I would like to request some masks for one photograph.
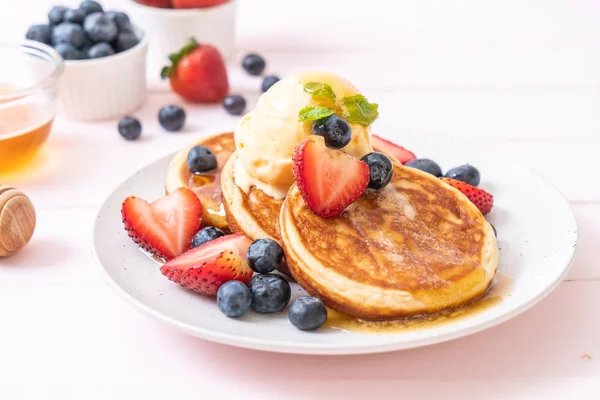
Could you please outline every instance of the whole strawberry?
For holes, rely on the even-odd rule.
[[[219,102],[229,93],[229,85],[226,68],[222,57],[218,50],[213,46],[205,44],[199,44],[192,38],[187,45],[182,48],[180,52],[168,56],[172,64],[163,68],[160,75],[164,79],[169,78],[171,87],[176,93],[185,99],[194,102]]]
[[[490,212],[493,206],[494,197],[489,193],[477,187],[468,184],[464,182],[449,178],[443,177],[439,178],[446,183],[462,192],[481,212],[484,215]]]

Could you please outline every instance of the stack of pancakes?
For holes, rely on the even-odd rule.
[[[492,228],[479,211],[462,193],[429,174],[394,163],[393,177],[389,185],[379,191],[368,190],[339,216],[327,219],[320,218],[309,209],[296,186],[292,186],[285,200],[276,200],[254,186],[246,193],[235,184],[233,166],[237,157],[232,132],[206,138],[198,143],[211,148],[217,155],[219,165],[217,169],[199,177],[191,175],[185,164],[188,148],[181,151],[171,163],[167,179],[167,192],[181,186],[188,186],[198,194],[205,208],[205,223],[244,233],[252,239],[271,238],[279,242],[284,249],[289,272],[306,291],[319,298],[332,309],[369,320],[391,319],[431,313],[465,304],[483,294],[489,286],[495,274],[498,262],[498,247]]]

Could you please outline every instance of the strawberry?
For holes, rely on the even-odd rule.
[[[178,53],[169,55],[172,65],[164,67],[160,74],[163,79],[169,78],[171,87],[175,92],[185,99],[194,102],[219,102],[228,94],[229,90],[228,76],[222,56],[216,48],[207,44],[199,44],[192,38],[186,46]]]
[[[136,2],[147,6],[158,8],[171,8],[171,0],[136,0]]]
[[[311,210],[320,217],[327,218],[339,215],[342,211],[356,200],[366,189],[369,182],[369,168],[366,163],[338,150],[327,148],[322,136],[313,135],[302,141],[295,149],[293,156],[293,173],[297,184],[303,198]]]
[[[178,9],[193,8],[201,8],[210,7],[224,3],[230,0],[172,0],[173,7]]]
[[[180,255],[190,248],[192,238],[199,229],[202,221],[202,205],[196,194],[191,190],[183,187],[176,190],[167,196],[150,203],[140,198],[133,196],[127,198],[122,204],[122,212],[123,222],[130,237],[145,250],[164,259],[169,260]]]
[[[371,144],[379,150],[390,156],[390,155],[403,165],[412,160],[417,159],[414,153],[392,142],[373,134],[371,138]]]
[[[493,206],[493,202],[494,198],[491,194],[477,187],[468,184],[464,182],[449,178],[442,177],[441,180],[453,187],[457,189],[465,195],[484,215],[490,212]]]
[[[160,268],[162,274],[172,281],[187,289],[211,296],[215,296],[220,286],[229,280],[237,280],[245,284],[251,279],[253,272],[245,259],[248,248],[252,242],[249,238],[239,232],[218,238],[186,252],[180,256],[169,261]]]

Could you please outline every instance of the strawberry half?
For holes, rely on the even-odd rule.
[[[169,261],[160,268],[161,273],[171,280],[184,288],[206,295],[215,296],[220,286],[231,279],[246,283],[251,279],[253,272],[245,259],[248,247],[253,243],[249,238],[240,233],[236,233],[218,238],[186,252],[180,256]]]
[[[202,219],[202,205],[194,192],[187,188],[181,187],[167,196],[150,203],[140,198],[133,196],[127,198],[122,204],[122,214],[124,226],[132,240],[145,250],[164,259],[169,260],[180,255],[190,248],[193,236],[199,230]]]
[[[338,150],[327,148],[322,136],[313,135],[302,141],[295,149],[293,156],[293,175],[303,198],[311,210],[320,217],[327,218],[337,216],[358,198],[366,189],[369,182],[369,168],[366,163]]]
[[[446,183],[462,192],[484,215],[490,212],[493,206],[494,197],[489,193],[477,187],[468,184],[464,182],[449,178],[441,177],[443,178],[439,178]]]
[[[416,159],[416,155],[412,152],[392,142],[373,134],[371,138],[371,142],[374,147],[388,155],[392,156],[399,162],[403,165],[412,160]]]

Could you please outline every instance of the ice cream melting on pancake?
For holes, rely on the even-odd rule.
[[[292,170],[292,156],[294,149],[299,142],[312,134],[311,122],[298,122],[299,111],[307,106],[316,104],[311,94],[304,90],[304,84],[311,82],[324,82],[329,84],[338,98],[355,95],[361,93],[350,82],[336,75],[323,72],[308,72],[286,78],[278,82],[260,97],[256,108],[243,117],[235,131],[235,137],[238,159],[234,166],[234,181],[244,192],[249,193],[251,187],[256,187],[275,199],[283,200],[294,181]],[[341,150],[359,158],[372,151],[369,127],[358,124],[351,124],[352,132],[352,141]]]

